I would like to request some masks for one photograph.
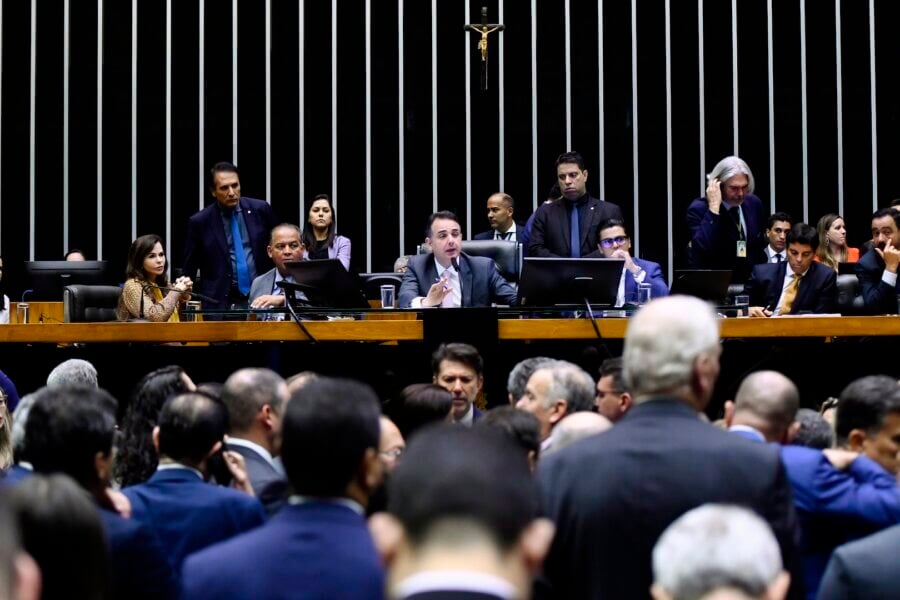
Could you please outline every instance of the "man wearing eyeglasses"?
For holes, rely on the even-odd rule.
[[[620,258],[625,260],[625,266],[621,277],[617,294],[616,306],[621,306],[628,302],[636,302],[638,298],[638,285],[648,283],[651,287],[651,297],[656,298],[668,295],[668,289],[659,264],[648,260],[639,259],[630,255],[630,238],[621,219],[609,219],[600,225],[597,250],[586,256],[596,258]]]

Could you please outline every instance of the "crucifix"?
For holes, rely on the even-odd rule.
[[[505,24],[489,24],[487,21],[487,7],[482,7],[481,12],[482,21],[481,24],[466,24],[464,28],[466,32],[474,32],[481,35],[477,48],[480,52],[481,58],[481,71],[480,88],[482,92],[488,90],[488,73],[487,69],[488,51],[488,35],[494,32],[498,31],[502,32],[505,28]]]

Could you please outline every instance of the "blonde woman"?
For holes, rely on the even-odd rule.
[[[839,263],[856,263],[859,259],[859,249],[847,246],[846,230],[843,218],[839,214],[830,213],[823,216],[817,224],[817,231],[819,238],[819,244],[816,255],[815,260],[826,264],[837,272]]]

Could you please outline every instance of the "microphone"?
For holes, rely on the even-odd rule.
[[[185,290],[178,290],[177,288],[160,286],[152,283],[146,283],[143,287],[144,291],[149,288],[155,288],[164,291],[172,291],[180,293],[185,293]],[[213,304],[221,304],[220,300],[192,291],[186,291],[192,296]]]

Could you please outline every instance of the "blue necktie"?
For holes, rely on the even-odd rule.
[[[581,256],[580,251],[580,231],[578,206],[573,202],[570,219],[570,235],[571,257],[578,258]]]
[[[237,274],[238,288],[243,295],[248,295],[250,290],[250,278],[245,253],[244,255],[243,243],[237,216],[236,211],[232,211],[231,218],[231,232],[237,270]]]

